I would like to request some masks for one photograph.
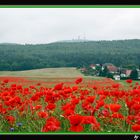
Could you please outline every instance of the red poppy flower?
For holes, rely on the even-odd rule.
[[[17,96],[15,96],[14,99],[15,103],[19,104],[18,103],[20,104],[21,102],[21,98]]]
[[[6,108],[2,108],[1,111],[2,114],[6,114],[7,113],[7,109]]]
[[[31,99],[32,101],[36,101],[39,100],[40,97],[36,94],[32,96]]]
[[[64,111],[68,109],[73,110],[75,109],[75,104],[68,103],[64,105],[63,105],[61,109]]]
[[[122,114],[118,113],[113,113],[112,116],[112,118],[124,119],[124,116]]]
[[[15,121],[15,117],[13,116],[6,116],[6,120],[10,123],[8,124],[13,124]]]
[[[106,117],[109,117],[110,115],[109,111],[107,110],[102,110],[101,114]]]
[[[132,83],[132,79],[127,79],[126,82],[128,83]]]
[[[86,101],[82,103],[82,108],[86,111],[91,112],[89,113],[94,112],[94,110],[95,110],[93,106]]]
[[[83,126],[81,125],[83,120],[83,116],[82,116],[78,114],[74,115],[68,117],[70,118],[68,118],[70,122],[70,126],[71,125],[69,129],[70,131],[79,132],[83,131]]]
[[[83,126],[79,125],[75,126],[71,126],[69,129],[70,131],[77,132],[82,132],[84,130]]]
[[[22,85],[18,85],[17,88],[19,90],[23,89],[22,88]]]
[[[74,91],[78,90],[78,86],[73,86],[72,89]]]
[[[54,117],[50,117],[50,118],[46,120],[46,124],[44,126],[42,130],[42,132],[55,131],[61,130],[60,129],[60,122]]]
[[[54,110],[56,107],[57,106],[53,103],[49,103],[45,108],[47,110]]]
[[[120,110],[121,106],[120,104],[110,104],[109,107],[112,112],[118,112]]]
[[[95,98],[95,96],[88,96],[86,99],[87,102],[92,103],[94,102]]]
[[[118,84],[113,84],[112,87],[115,88],[119,88],[120,84],[116,83]]]
[[[82,116],[78,114],[74,115],[73,115],[69,117],[70,124],[73,126],[76,126],[81,124],[83,120],[83,116]]]
[[[70,93],[74,92],[73,91],[69,86],[68,88],[66,88],[63,90],[65,94]]]
[[[41,84],[42,83],[37,83],[37,86],[40,86]]]
[[[42,112],[38,112],[38,116],[41,118],[47,118],[48,116],[49,115],[45,112],[41,111]]]
[[[42,105],[36,105],[35,107],[35,111],[36,110],[42,109]]]
[[[98,109],[102,107],[103,105],[104,107],[105,102],[104,104],[104,100],[98,100],[97,102],[96,109]]]
[[[97,121],[95,117],[93,116],[83,116],[83,119],[82,124],[97,124]]]
[[[76,79],[75,83],[78,84],[82,82],[83,78],[80,78]]]
[[[63,116],[66,118],[68,118],[70,116],[75,114],[74,111],[75,110],[68,109],[67,108],[64,112]]]
[[[136,123],[140,125],[140,116],[138,115],[134,117],[136,118],[135,119]]]
[[[132,108],[135,110],[140,110],[140,104],[136,104],[132,105]]]
[[[73,99],[71,102],[71,104],[75,104],[75,105],[79,103],[81,101],[78,99]]]
[[[133,125],[132,125],[131,129],[136,132],[140,132],[140,125],[139,124],[135,124]]]
[[[61,90],[63,88],[63,84],[65,83],[60,83],[56,85],[55,85],[54,89],[57,90]]]
[[[97,90],[97,87],[95,86],[91,87],[95,90]]]
[[[29,87],[29,88],[34,89],[36,87],[32,85],[30,86]]]
[[[128,115],[126,119],[126,121],[128,124],[132,124],[133,120],[134,122],[135,117],[132,115]]]
[[[10,81],[7,79],[6,79],[2,82],[7,83]]]

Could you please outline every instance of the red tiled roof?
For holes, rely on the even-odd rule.
[[[108,70],[111,72],[117,72],[118,68],[115,66],[107,66]]]
[[[95,64],[91,64],[90,67],[95,67],[97,65]]]
[[[125,75],[128,76],[131,74],[132,70],[126,70],[128,69],[122,71],[123,74],[127,74]]]
[[[126,70],[126,75],[129,76],[131,74],[132,70]]]

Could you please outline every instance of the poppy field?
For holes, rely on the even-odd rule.
[[[129,79],[125,81],[125,86],[120,83],[108,78],[102,79],[101,80],[85,79],[81,77],[75,78],[59,78],[52,80],[50,79],[46,81],[44,80],[46,79],[32,80],[25,77],[0,77],[0,132],[32,132],[36,133],[41,132],[78,132],[86,132],[90,133],[97,132],[95,133],[106,132],[140,132],[140,84]]]

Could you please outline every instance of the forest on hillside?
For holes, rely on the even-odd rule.
[[[100,64],[107,63],[112,63],[117,66],[137,65],[138,67],[140,64],[140,40],[136,39],[131,39],[133,40],[125,40],[103,41],[96,41],[74,42],[58,42],[46,44],[37,44],[35,45],[31,44],[27,44],[23,45],[19,44],[1,43],[0,46],[0,70],[26,70],[42,68],[55,67],[80,67],[87,66],[91,64],[100,63]]]

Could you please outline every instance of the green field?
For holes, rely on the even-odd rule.
[[[51,80],[50,78],[70,78],[83,77],[85,79],[91,79],[95,80],[104,79],[103,77],[91,76],[85,76],[78,70],[74,67],[69,67],[71,68],[62,67],[64,68],[51,68],[37,69],[33,70],[19,71],[0,71],[0,77],[8,76],[21,77],[29,77],[31,79],[36,79],[40,80],[45,78],[45,79],[49,78],[50,79],[49,80],[53,81],[53,79]],[[125,86],[127,85],[127,84],[125,80],[118,80],[120,81],[115,81],[120,83]],[[132,82],[135,83],[137,82],[140,83],[140,81],[135,80],[135,81]]]
[[[127,85],[126,80],[119,80],[118,82],[125,86],[129,85],[128,84]],[[133,84],[138,83],[140,84],[140,80],[133,80]]]
[[[100,79],[101,77],[85,76],[78,70],[74,67],[68,68],[63,67],[65,68],[51,68],[37,69],[33,70],[19,71],[0,71],[0,76],[16,76],[21,77],[19,76],[24,77],[37,77],[52,78],[73,78],[78,77],[91,78]]]
[[[56,77],[54,78],[59,77],[71,77],[84,76],[80,73],[81,72],[75,69],[77,68],[46,68],[42,69],[29,70],[23,71],[0,71],[0,76],[18,76],[37,77],[35,76],[44,77]]]

